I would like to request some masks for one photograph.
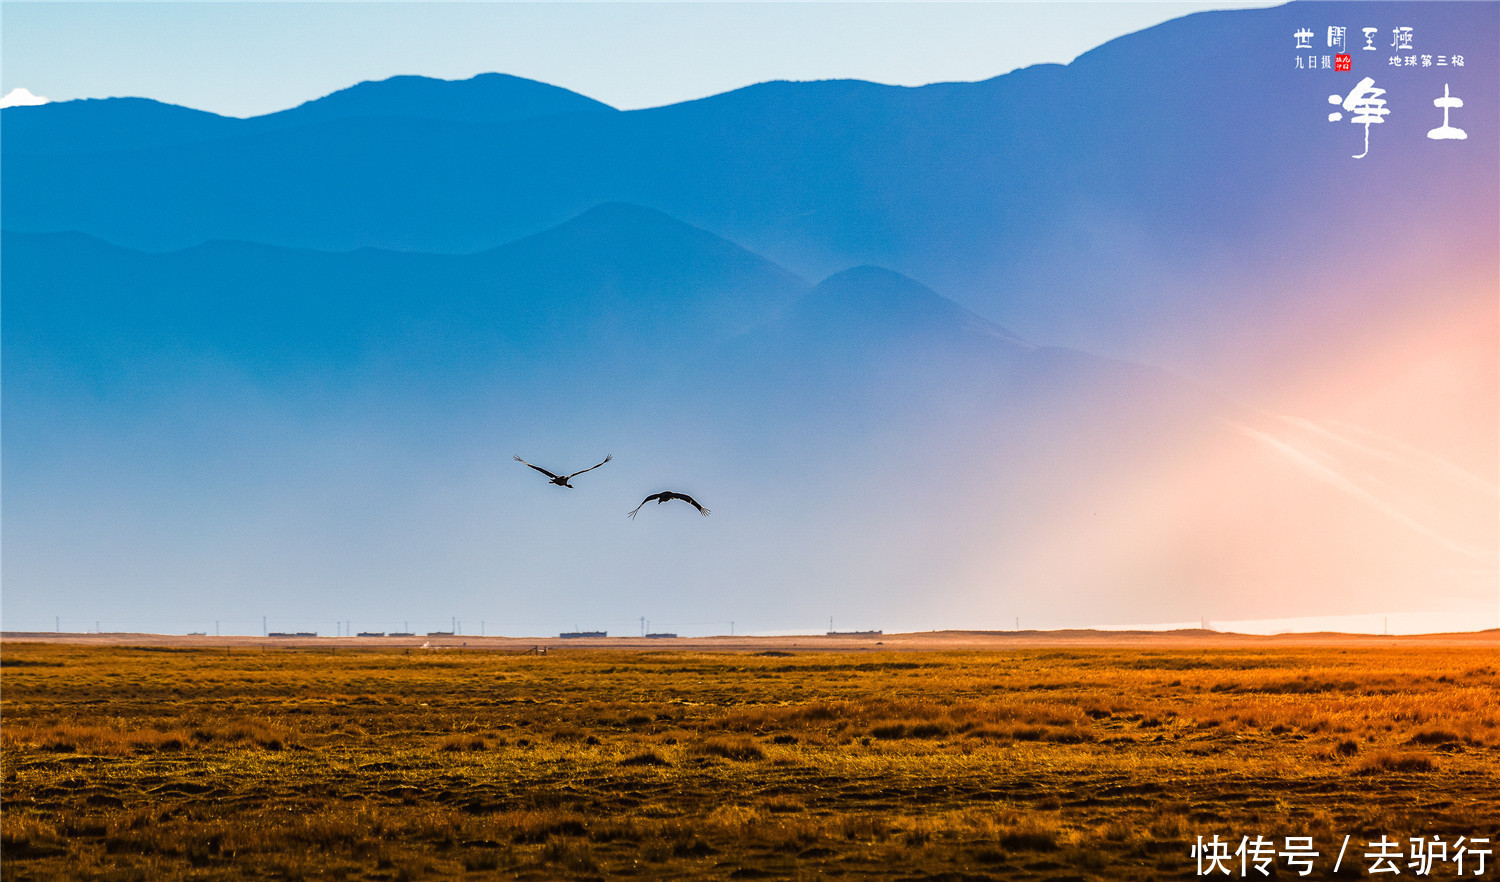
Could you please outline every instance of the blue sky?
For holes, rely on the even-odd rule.
[[[251,116],[283,109],[362,81],[409,73],[455,80],[494,70],[559,85],[624,109],[671,104],[773,79],[855,78],[902,85],[985,79],[1038,62],[1064,63],[1110,39],[1200,10],[1275,5],[1271,3],[1171,2],[793,2],[392,2],[6,2],[0,5],[0,95],[19,88],[56,100],[92,97],[141,96],[228,115]]]

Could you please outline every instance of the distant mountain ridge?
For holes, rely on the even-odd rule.
[[[556,86],[499,73],[488,73],[457,81],[406,75],[364,82],[282,111],[241,119],[140,98],[81,99],[16,109],[36,112],[18,113],[4,112],[7,148],[17,153],[79,154],[111,150],[138,150],[272,132],[315,123],[370,117],[398,117],[418,120],[493,125],[565,113],[619,112],[606,104]]]
[[[125,335],[142,353],[167,344],[215,348],[272,364],[298,350],[344,358],[365,358],[372,346],[437,356],[444,347],[497,346],[554,358],[567,351],[593,365],[628,357],[643,363],[658,363],[649,348],[668,348],[679,357],[770,319],[808,287],[799,277],[712,234],[648,209],[613,203],[597,207],[549,231],[473,255],[426,255],[368,249],[334,254],[238,242],[213,242],[166,254],[145,254],[78,234],[6,234],[6,334],[30,335],[31,345],[89,349],[98,335]],[[412,327],[442,329],[426,343],[405,333]]]
[[[354,88],[246,126],[240,135],[198,141],[76,155],[64,140],[32,135],[11,120],[45,119],[52,107],[6,109],[4,229],[22,231],[76,230],[155,251],[217,238],[336,250],[362,247],[454,253],[482,250],[550,228],[605,201],[650,206],[731,239],[810,279],[858,265],[884,266],[939,288],[973,311],[1031,338],[1162,366],[1233,386],[1285,381],[1266,360],[1244,355],[1253,341],[1313,322],[1280,365],[1318,357],[1318,338],[1384,312],[1332,292],[1388,289],[1400,273],[1377,243],[1407,234],[1408,225],[1389,204],[1383,182],[1397,179],[1432,239],[1451,254],[1442,271],[1487,261],[1500,210],[1468,195],[1500,188],[1500,126],[1483,108],[1500,106],[1496,58],[1474,52],[1463,69],[1419,68],[1397,74],[1366,53],[1353,73],[1297,71],[1284,47],[1306,22],[1362,17],[1419,19],[1433,45],[1461,44],[1500,25],[1494,4],[1294,3],[1282,7],[1194,14],[1112,41],[1063,66],[1042,64],[984,81],[906,88],[850,81],[763,83],[693,102],[614,113],[533,83],[525,87],[560,112],[489,124],[442,118],[362,115],[265,130],[349,107],[362,113],[385,96],[404,113],[443,101],[399,98],[410,86],[453,93],[455,108],[490,87],[491,77],[452,84],[394,81]],[[1327,96],[1371,73],[1398,114],[1375,132],[1371,155],[1356,161],[1358,127],[1327,122]],[[1425,138],[1446,76],[1466,102],[1468,140],[1438,144]],[[1190,341],[1205,333],[1234,334],[1233,345],[1203,347]],[[1468,291],[1473,286],[1457,279],[1433,279],[1423,290]],[[1334,274],[1324,254],[1369,254]],[[1307,206],[1339,206],[1335,224]],[[519,83],[499,77],[493,87],[519,94]],[[1427,297],[1408,285],[1391,300]],[[104,131],[86,145],[95,150],[112,140]]]
[[[493,124],[564,113],[619,112],[607,104],[557,86],[501,73],[485,73],[463,80],[446,80],[410,75],[395,76],[381,81],[366,81],[286,110],[254,118],[264,125],[301,123],[366,116],[395,116],[483,124]]]

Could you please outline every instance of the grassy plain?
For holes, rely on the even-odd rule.
[[[735,879],[745,878],[1106,879],[1194,877],[1196,839],[1309,836],[1320,853],[1312,878],[1327,878],[1344,835],[1353,837],[1341,876],[1366,877],[1368,840],[1500,836],[1500,660],[1492,649],[1428,647],[1058,648],[948,652],[748,652],[567,650],[535,655],[466,651],[109,647],[6,642],[0,729],[0,843],[4,879],[322,878],[384,880],[449,877]],[[1438,864],[1431,875],[1452,879],[1454,866]]]

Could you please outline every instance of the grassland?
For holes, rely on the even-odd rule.
[[[1082,648],[971,652],[760,653],[579,650],[547,653],[131,648],[6,642],[0,708],[0,844],[4,879],[322,878],[384,880],[448,877],[734,879],[748,878],[1107,879],[1193,877],[1196,837],[1311,836],[1321,853],[1312,878],[1326,878],[1345,834],[1354,840],[1340,875],[1366,877],[1365,842],[1387,837],[1500,837],[1500,660],[1492,650],[1433,647]]]

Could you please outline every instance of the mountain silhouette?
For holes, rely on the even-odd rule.
[[[296,376],[307,369],[425,374],[439,381],[448,372],[485,371],[496,361],[546,362],[553,383],[572,377],[611,387],[680,359],[770,318],[807,287],[798,277],[724,240],[649,209],[617,204],[597,207],[553,230],[474,255],[439,256],[364,249],[344,254],[232,242],[214,242],[167,254],[144,254],[77,234],[6,235],[6,334],[17,341],[16,356],[61,348],[86,361],[125,351],[149,359],[195,350],[235,360],[271,376]]]
[[[86,157],[7,124],[4,228],[15,231],[77,230],[128,246],[163,251],[217,238],[332,250],[368,247],[455,253],[479,251],[548,229],[602,202],[649,205],[739,243],[810,279],[862,264],[884,266],[936,286],[968,308],[1031,339],[1163,366],[1239,390],[1285,385],[1325,356],[1327,337],[1370,325],[1371,346],[1436,289],[1450,312],[1475,308],[1470,268],[1494,276],[1492,237],[1500,209],[1468,194],[1496,190],[1500,132],[1491,113],[1470,112],[1468,140],[1441,145],[1427,139],[1424,116],[1448,79],[1472,109],[1498,106],[1496,58],[1473,52],[1462,69],[1418,68],[1396,77],[1378,53],[1360,53],[1352,73],[1296,70],[1289,35],[1309,21],[1357,16],[1420,18],[1432,46],[1458,45],[1497,15],[1493,6],[1296,3],[1274,8],[1194,14],[1112,41],[1065,65],[1041,65],[983,81],[907,88],[848,81],[766,83],[678,105],[628,112],[561,112],[485,125],[490,85],[520,96],[519,81],[481,77],[461,84],[399,79],[359,86],[294,110],[249,121],[237,137],[111,151],[106,131]],[[1400,114],[1375,131],[1371,155],[1353,161],[1359,127],[1327,122],[1327,97],[1370,73]],[[1402,180],[1404,206],[1422,217],[1439,277],[1403,284],[1396,247],[1410,227],[1391,206],[1385,181]],[[530,83],[551,110],[593,106]],[[409,114],[419,107],[445,108],[441,118],[371,115],[381,104]],[[49,106],[5,109],[6,121],[51,113]],[[1257,355],[1266,338],[1284,354],[1273,361]],[[1307,207],[1337,205],[1337,223]],[[1334,270],[1327,255],[1361,255]],[[1347,292],[1379,291],[1376,304]]]
[[[384,117],[488,125],[568,113],[614,112],[614,108],[566,89],[510,75],[489,72],[466,80],[452,81],[419,76],[398,76],[379,81],[367,81],[280,112],[243,119],[228,117],[142,98],[81,99],[15,109],[38,112],[11,113],[12,108],[3,109],[7,154],[64,155],[162,147],[261,134],[313,124],[370,117]]]
[[[6,134],[3,148],[6,158],[27,154],[66,155],[114,150],[134,150],[234,136],[243,132],[241,120],[143,98],[129,97],[50,102],[44,105],[0,109]]]
[[[451,81],[420,76],[397,76],[379,81],[367,81],[280,112],[258,118],[263,124],[294,125],[367,116],[391,116],[483,124],[493,124],[565,113],[616,112],[611,106],[557,86],[499,73],[486,73],[464,80]]]
[[[855,348],[861,348],[873,336],[915,336],[951,342],[967,335],[991,338],[1003,344],[1030,348],[1028,344],[914,280],[899,273],[879,267],[862,266],[838,273],[822,281],[783,320],[805,334],[817,327],[820,333],[836,333],[848,336]]]

